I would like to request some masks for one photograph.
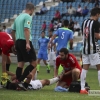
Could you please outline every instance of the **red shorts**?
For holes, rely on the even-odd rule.
[[[72,74],[71,74],[67,76],[64,76],[61,81],[66,82],[66,85],[69,86],[70,86],[70,85],[72,81]],[[81,71],[79,68],[80,72],[79,78],[80,80]]]
[[[4,54],[1,48],[0,49],[0,55],[2,55],[2,52]],[[10,56],[10,53],[8,53],[7,56]]]
[[[61,81],[66,82],[66,85],[69,86],[70,86],[70,85],[72,81],[72,73],[71,75],[65,76],[63,77]]]

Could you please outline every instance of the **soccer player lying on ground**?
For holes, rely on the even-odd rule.
[[[15,75],[13,73],[9,72],[10,62],[11,64],[10,58],[10,54],[8,54],[12,52],[15,53],[13,50],[13,47],[14,43],[11,36],[7,33],[5,32],[0,31],[0,55],[2,55],[2,74],[1,79],[2,77],[1,82],[2,83],[0,84],[5,85],[8,79],[8,75]]]
[[[57,86],[60,86],[65,88],[69,87],[72,81],[77,81],[79,78],[81,73],[81,69],[80,64],[79,66],[77,59],[76,61],[76,57],[72,54],[70,54],[66,48],[62,48],[59,52],[59,56],[56,58],[56,66],[54,74],[55,72],[55,76],[54,76],[55,78],[58,74],[58,71],[60,64],[63,68],[65,73],[63,74],[62,78],[57,84]]]
[[[50,85],[55,83],[58,82],[62,77],[63,73],[62,73],[58,76],[56,77],[51,79],[44,79],[44,80],[32,80],[32,78],[35,75],[36,71],[34,70],[27,77],[24,83],[29,84],[28,87],[26,87],[25,86],[23,87],[23,85],[22,84],[17,84],[15,81],[16,79],[13,78],[12,82],[8,82],[6,87],[7,89],[11,89],[11,90],[26,90],[26,88],[28,89],[38,90],[44,87],[44,86],[46,86],[46,85]],[[25,87],[25,88],[24,88]]]

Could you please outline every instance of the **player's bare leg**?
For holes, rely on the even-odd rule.
[[[40,67],[40,63],[41,59],[38,59],[37,62],[37,73],[39,73]]]
[[[47,67],[47,73],[50,73],[50,67],[47,62],[46,60],[43,60],[44,63]]]
[[[77,81],[79,78],[80,74],[80,70],[78,68],[74,68],[72,71],[72,79],[73,81]]]
[[[37,69],[36,68],[33,70],[32,71],[30,74],[32,75],[32,80],[33,80],[37,79],[35,77],[37,76],[35,76],[37,72]]]
[[[51,85],[59,81],[62,76],[62,74],[57,77],[50,79],[40,80],[43,86],[47,85]]]

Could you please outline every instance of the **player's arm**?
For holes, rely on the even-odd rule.
[[[38,44],[40,49],[40,43],[38,39]]]
[[[29,41],[30,37],[30,33],[31,25],[32,18],[30,16],[26,16],[25,18],[24,27],[24,33],[26,41],[26,48],[28,52],[30,49],[30,39]]]
[[[54,51],[56,51],[56,44],[52,45],[54,46]]]
[[[54,67],[54,77],[57,77],[58,75],[58,69],[59,67],[57,65],[55,69]]]
[[[74,49],[73,48],[73,32],[71,30],[70,35],[70,41],[69,39],[70,50]]]
[[[30,37],[30,30],[28,28],[24,28],[24,32],[26,40],[26,43],[29,44],[30,44],[30,39],[29,41]]]
[[[56,67],[54,69],[54,77],[57,77],[58,75],[58,71],[60,64],[59,58],[60,59],[58,56],[56,59]]]
[[[13,30],[12,29],[11,35],[13,39],[14,43],[15,43],[16,39],[15,36],[15,32],[17,31]]]
[[[12,30],[11,35],[13,39],[14,43],[15,43],[16,40],[15,35],[16,29],[16,25],[14,21],[14,24],[12,26]]]
[[[100,35],[99,30],[100,27],[99,22],[95,21],[97,22],[94,22],[94,27],[93,25],[95,33],[95,37],[96,39],[100,39]]]
[[[70,39],[69,43],[70,45],[70,50],[74,49],[73,48],[73,39]]]
[[[57,35],[55,33],[51,38],[51,39],[48,44],[51,44],[54,39],[55,39]]]
[[[55,33],[51,38],[51,39],[48,44],[49,49],[50,48],[50,44],[52,44],[52,41],[57,37],[55,36],[59,36],[59,28]]]

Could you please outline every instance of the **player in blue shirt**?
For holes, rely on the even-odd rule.
[[[42,31],[41,35],[41,39],[40,37],[38,41],[39,47],[38,55],[37,66],[37,72],[39,72],[40,65],[40,61],[43,60],[44,63],[47,67],[47,72],[50,73],[50,67],[46,61],[48,58],[48,52],[47,54],[48,46],[49,38],[45,37],[45,33],[46,32]]]
[[[72,49],[73,43],[73,30],[72,32],[69,28],[68,30],[69,22],[68,20],[64,20],[63,25],[64,23],[64,27],[63,28],[59,28],[54,34],[49,42],[48,46],[49,46],[50,49],[50,43],[52,43],[52,41],[56,38],[54,37],[58,36],[57,43],[58,44],[57,47],[57,55],[58,55],[61,48],[66,48],[69,41],[70,47],[69,49]]]

